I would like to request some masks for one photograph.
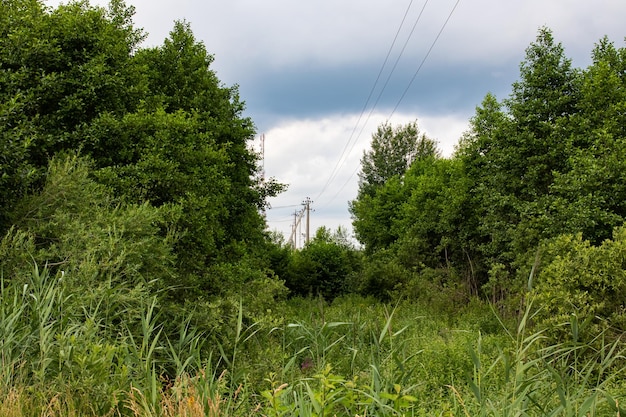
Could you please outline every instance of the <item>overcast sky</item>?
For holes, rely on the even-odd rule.
[[[550,28],[576,67],[587,67],[593,45],[605,35],[622,48],[626,34],[626,0],[385,0],[263,0],[125,0],[136,8],[135,23],[149,34],[144,46],[161,45],[176,20],[187,20],[197,38],[215,58],[213,69],[226,86],[237,84],[248,115],[256,123],[258,134],[265,134],[265,170],[267,176],[289,184],[289,190],[271,201],[273,208],[267,212],[268,226],[289,236],[294,213],[306,197],[312,198],[311,230],[325,225],[333,229],[340,225],[350,228],[348,204],[356,195],[360,159],[378,125],[386,121],[398,125],[417,120],[421,130],[438,141],[443,154],[450,155],[476,108],[489,91],[501,99],[508,96],[526,49],[542,26]],[[91,0],[91,4],[106,5],[106,0]],[[56,6],[60,1],[48,0],[46,4]]]

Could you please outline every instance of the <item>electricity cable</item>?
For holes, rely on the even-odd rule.
[[[389,114],[388,121],[392,117],[410,88],[433,49],[452,16],[457,7],[461,0],[457,0],[444,23],[438,33],[426,54],[418,67],[409,83],[403,93],[390,115]],[[327,205],[333,202],[334,200],[348,184],[352,178],[357,172],[359,167],[357,167],[342,186],[332,198],[325,204]]]
[[[326,191],[329,185],[335,178],[338,170],[348,158],[343,158],[350,144],[367,107],[389,58],[413,1],[411,0],[385,59],[353,130],[338,160],[327,181],[318,195],[317,194],[316,201]],[[388,118],[388,121],[393,116],[431,53],[461,0],[457,0],[441,28],[404,91]],[[352,151],[365,126],[383,93],[385,88],[403,53],[428,1],[426,1],[398,57],[395,62],[393,67],[371,110],[358,135],[349,149],[348,156]],[[357,172],[359,167],[356,168],[337,192],[325,205],[332,203],[335,199],[347,185]]]
[[[299,207],[300,205],[298,204],[294,204],[296,205],[292,205],[274,206],[268,207],[267,210],[270,210],[275,209],[273,210],[288,208]]]
[[[392,117],[395,112],[406,95],[412,84],[416,78],[420,71],[433,49],[457,7],[461,0],[457,0],[455,4],[441,28],[423,59],[414,74],[390,115],[389,114],[388,121]]]
[[[354,140],[348,152],[348,156],[350,154],[358,142],[358,140],[361,136],[365,128],[367,123],[371,117],[383,94],[404,52],[417,26],[428,3],[428,0],[426,0],[410,32],[390,72],[371,109],[357,136]],[[334,200],[334,197],[327,203],[328,204]],[[344,164],[347,159],[347,155],[344,161]],[[353,174],[348,178],[350,179],[354,174]],[[348,143],[351,141],[349,139]],[[344,188],[342,186],[341,190]]]
[[[284,223],[293,221],[293,218],[291,217],[287,218],[285,218],[277,220],[273,220],[267,219],[266,222],[269,223]]]
[[[393,49],[409,12],[413,3],[413,0],[411,0],[407,8],[400,24],[377,76],[359,116],[350,136],[343,149],[343,150],[328,179],[315,199],[317,201],[326,190],[328,186],[334,179],[340,167],[343,165],[342,160],[350,144],[362,117],[371,99],[376,88]],[[353,146],[348,153],[349,154],[354,146]],[[343,161],[345,162],[347,156]]]

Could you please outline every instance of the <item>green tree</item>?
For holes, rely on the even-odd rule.
[[[551,186],[555,177],[567,170],[567,156],[571,149],[569,140],[561,128],[575,113],[580,94],[580,72],[572,69],[570,60],[565,57],[562,46],[554,41],[552,34],[547,28],[541,28],[535,41],[527,48],[525,60],[520,64],[520,80],[514,83],[511,96],[500,105],[492,95],[488,95],[472,120],[469,131],[456,153],[462,160],[471,183],[472,206],[479,223],[471,240],[485,261],[485,270],[505,264],[505,270],[511,272],[515,269],[514,262],[522,254],[534,251],[541,239],[548,237],[554,228],[545,228],[546,219],[550,217],[552,198]]]
[[[329,302],[339,295],[355,291],[349,285],[355,280],[353,275],[358,273],[361,267],[361,259],[359,253],[346,238],[345,231],[340,228],[333,234],[327,227],[321,227],[316,231],[316,235],[304,248],[293,253],[287,273],[285,277],[287,287],[291,290],[292,294],[300,296],[319,295]]]
[[[403,126],[394,127],[388,123],[381,124],[372,137],[371,150],[365,151],[361,161],[361,170],[359,174],[359,195],[372,195],[376,189],[394,176],[402,176],[410,166],[414,160],[434,156],[439,156],[439,152],[435,141],[429,138],[419,130],[417,122],[413,122]]]
[[[215,284],[200,277],[208,273],[207,267],[219,261],[225,261],[222,251],[232,238],[226,228],[230,219],[228,204],[232,187],[230,179],[225,171],[228,164],[227,150],[217,145],[208,133],[202,133],[200,116],[179,111],[169,114],[161,110],[151,113],[142,111],[127,114],[121,118],[110,117],[105,115],[92,124],[88,137],[97,139],[109,137],[119,142],[117,161],[96,171],[94,175],[124,200],[136,204],[147,202],[156,207],[175,204],[183,215],[177,218],[174,226],[183,234],[176,244],[178,256],[178,267],[184,278],[179,284],[188,291],[216,292],[218,288],[210,288]]]
[[[564,163],[568,146],[558,129],[559,122],[574,114],[580,93],[580,72],[572,68],[570,59],[566,58],[562,45],[555,42],[551,31],[543,27],[538,33],[536,41],[527,48],[525,60],[520,64],[520,80],[513,84],[513,90],[509,99],[505,101],[508,111],[514,122],[514,129],[511,144],[504,150],[511,154],[511,163],[504,166],[519,183],[519,193],[522,198],[529,199],[547,193],[554,172],[561,172],[565,167]]]
[[[515,194],[515,178],[509,178],[509,172],[503,168],[511,164],[510,157],[502,148],[509,140],[514,123],[493,94],[487,94],[481,105],[476,108],[476,114],[470,121],[470,130],[466,132],[457,149],[455,156],[462,161],[463,168],[470,185],[470,200],[467,208],[471,213],[470,218],[477,219],[476,228],[467,235],[467,244],[486,258],[496,262],[502,261],[506,256],[507,244],[510,240],[512,229],[518,221]]]
[[[112,2],[108,11],[102,8],[90,6],[83,2],[74,2],[49,11],[39,2],[15,0],[3,3],[3,8],[10,8],[6,12],[15,19],[6,23],[10,26],[3,29],[2,51],[2,102],[21,102],[22,117],[30,123],[38,134],[31,155],[33,162],[45,167],[49,156],[59,150],[78,147],[79,137],[73,133],[81,126],[104,112],[122,113],[138,103],[141,84],[138,79],[139,75],[132,67],[132,53],[142,39],[142,32],[131,29],[128,21],[133,12],[119,1]]]
[[[90,6],[85,2],[74,2],[49,11],[41,1],[21,0],[8,0],[0,4],[0,126],[1,153],[0,162],[0,232],[8,228],[6,213],[11,210],[11,206],[33,186],[41,186],[49,158],[61,150],[78,149],[81,145],[81,128],[103,112],[122,114],[138,103],[142,92],[141,76],[133,65],[132,53],[142,38],[141,32],[133,29],[130,20],[133,11],[118,0],[112,1],[108,10]]]
[[[466,174],[461,160],[457,158],[432,158],[415,162],[405,176],[404,181],[408,196],[393,227],[399,237],[396,249],[399,262],[410,270],[420,270],[426,267],[433,269],[444,269],[454,276],[458,271],[465,277],[468,290],[476,292],[478,284],[471,264],[477,252],[469,243],[477,222],[471,209],[471,200],[469,192],[470,182]]]
[[[388,246],[398,238],[391,229],[393,219],[398,216],[399,208],[405,198],[402,182],[402,178],[411,165],[416,161],[435,157],[439,157],[440,153],[434,140],[420,132],[416,121],[405,126],[393,127],[387,123],[381,125],[372,137],[371,150],[365,152],[361,162],[361,170],[359,174],[359,191],[356,199],[350,202],[349,210],[353,218],[353,224],[357,238],[365,245],[365,250],[369,253]]]
[[[521,66],[521,79],[514,84],[511,96],[501,104],[489,94],[472,120],[470,130],[457,150],[457,156],[463,161],[470,183],[470,205],[478,222],[475,232],[470,235],[470,246],[476,248],[483,261],[479,269],[491,288],[522,288],[540,243],[565,233],[582,233],[583,238],[597,244],[610,237],[614,227],[624,224],[626,192],[623,161],[626,154],[623,125],[625,102],[624,73],[626,53],[605,39],[601,40],[592,53],[593,64],[585,70],[573,69],[560,44],[555,43],[550,30],[540,29],[536,42],[527,49],[526,59]]]
[[[365,196],[353,207],[362,211],[354,222],[355,231],[365,246],[368,257],[361,286],[364,293],[383,298],[388,298],[393,291],[401,292],[412,282],[412,277],[425,276],[438,281],[429,285],[463,284],[468,292],[477,293],[479,284],[474,268],[474,263],[477,252],[470,244],[477,221],[471,209],[470,182],[459,157],[450,159],[430,157],[414,161],[402,178],[394,177],[379,188],[373,197]]]
[[[571,149],[567,157],[567,170],[556,175],[551,190],[554,195],[554,211],[558,218],[555,222],[561,230],[571,233],[582,232],[584,238],[598,244],[611,236],[614,227],[621,225],[626,217],[626,179],[625,175],[626,137],[624,108],[626,108],[626,78],[624,74],[626,67],[626,48],[618,49],[605,37],[596,46],[592,54],[593,64],[582,73],[581,97],[577,104],[577,112],[563,128],[571,141]]]
[[[284,187],[272,180],[261,183],[257,174],[258,156],[247,146],[255,133],[252,121],[242,115],[244,108],[236,87],[224,87],[210,67],[213,59],[184,22],[178,22],[162,46],[146,49],[138,48],[143,35],[131,25],[133,11],[120,0],[113,0],[108,9],[90,6],[88,2],[73,2],[50,11],[40,1],[12,0],[1,4],[0,32],[4,35],[0,41],[0,138],[0,232],[8,230],[19,201],[29,194],[39,192],[44,184],[49,160],[59,153],[75,150],[92,159],[91,177],[112,190],[114,197],[125,204],[148,205],[157,208],[175,206],[183,215],[171,218],[171,226],[181,234],[174,247],[181,292],[176,295],[179,301],[235,291],[247,280],[259,277],[248,272],[267,268],[264,251],[267,243],[263,219],[259,212],[268,196],[274,195]]]
[[[393,177],[379,187],[374,195],[364,194],[350,203],[350,210],[353,219],[352,224],[357,238],[364,246],[365,253],[370,254],[390,246],[399,238],[397,231],[393,226],[401,214],[400,209],[407,197],[406,189],[399,177]]]
[[[255,133],[253,122],[242,114],[245,106],[239,99],[237,87],[224,87],[210,68],[213,58],[202,43],[196,40],[187,23],[177,22],[163,46],[139,51],[136,57],[137,61],[148,68],[149,102],[145,111],[164,111],[167,115],[182,114],[192,123],[184,129],[188,134],[187,149],[180,155],[193,155],[199,150],[212,148],[221,154],[221,161],[195,161],[177,160],[178,156],[172,155],[179,170],[188,170],[187,164],[194,163],[193,171],[207,169],[206,176],[198,176],[196,171],[184,175],[191,189],[179,188],[179,193],[165,199],[187,199],[187,191],[194,191],[188,201],[195,206],[189,213],[200,213],[196,222],[192,221],[187,229],[193,237],[192,246],[208,238],[214,240],[221,254],[216,260],[212,252],[199,249],[192,253],[200,258],[222,261],[237,259],[263,245],[265,240],[264,223],[260,210],[264,207],[266,198],[280,192],[284,187],[272,180],[261,183],[258,176],[258,155],[250,150],[249,143]],[[208,215],[215,218],[217,222],[206,222],[202,219]],[[213,181],[220,175],[224,180]],[[187,253],[194,247],[184,248]]]

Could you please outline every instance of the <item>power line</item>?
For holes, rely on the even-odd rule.
[[[392,42],[389,48],[386,56],[368,96],[350,136],[344,147],[342,152],[329,177],[319,194],[317,195],[316,200],[325,192],[328,186],[336,176],[339,169],[343,164],[342,160],[345,154],[346,156],[344,163],[347,158],[346,151],[348,148],[361,119],[367,107],[374,92],[394,47],[404,23],[413,3],[413,0],[411,0],[404,14],[404,15]],[[348,153],[348,154],[353,150],[354,144]],[[415,26],[414,24],[413,31]]]
[[[426,0],[399,54],[389,74],[370,111],[357,136],[354,140],[347,154],[350,154],[358,142],[358,140],[361,136],[378,103],[394,72],[407,46],[409,41],[413,34],[418,23],[419,22],[427,4],[428,4],[428,0]],[[349,176],[348,180],[332,198],[327,204],[333,201],[350,180],[354,174],[354,173]]]
[[[283,218],[279,220],[267,220],[268,223],[279,223],[290,222],[292,221],[291,217],[287,218]]]
[[[340,188],[326,204],[327,205],[331,203],[332,203],[348,184],[351,180],[354,175],[358,172],[359,166],[357,166],[352,173]]]
[[[357,141],[363,131],[365,125],[371,116],[378,103],[392,76],[413,34],[418,23],[419,22],[427,4],[428,4],[428,0],[426,0],[406,40],[383,86],[377,97],[375,102],[371,109],[365,122],[357,137]]]
[[[427,0],[424,5],[412,28],[410,33],[402,48],[386,81],[360,130],[358,136],[353,140],[354,134],[356,131],[379,81],[385,67],[413,2],[413,0],[411,0],[396,34],[371,90],[349,138],[328,179],[315,199],[318,200],[328,188],[331,182],[335,179],[339,169],[343,165],[354,148],[356,144],[384,91],[419,21],[428,2]],[[457,0],[429,48],[395,106],[393,110],[387,119],[389,120],[393,116],[412,85],[435,46],[459,4],[461,0]],[[339,190],[325,205],[332,203],[335,199],[347,185],[357,172],[359,167],[358,165]],[[295,205],[283,207],[295,207]]]
[[[402,101],[419,73],[425,62],[429,56],[442,33],[460,2],[460,0],[457,0],[455,4],[431,45],[429,49],[421,62],[407,86],[397,103],[393,110],[387,119],[391,119],[391,118],[399,106]]]
[[[391,119],[391,118],[397,109],[407,93],[420,71],[433,49],[444,30],[457,7],[461,0],[457,0],[446,19],[430,47],[414,74],[397,103],[387,120]],[[359,167],[357,166],[356,168],[337,192],[326,204],[327,205],[333,202],[335,199],[347,185],[355,174],[357,173]],[[363,127],[359,134],[363,131]]]
[[[271,206],[267,209],[271,210],[274,209],[276,210],[278,209],[291,208],[301,206],[296,204],[297,205],[291,205],[275,206]]]

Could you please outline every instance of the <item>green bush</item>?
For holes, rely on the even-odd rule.
[[[582,322],[590,325],[581,328],[581,333],[575,336],[581,340],[591,340],[604,328],[610,328],[614,334],[622,334],[626,329],[626,311],[624,307],[626,296],[626,227],[618,227],[613,234],[613,238],[595,246],[583,239],[581,234],[560,236],[546,245],[543,254],[543,264],[536,279],[534,291],[537,295],[537,303],[542,308],[539,318],[542,324],[556,330],[560,325],[570,323],[573,316]]]
[[[384,301],[390,301],[395,291],[404,289],[406,284],[410,279],[411,274],[407,269],[400,265],[393,255],[391,250],[380,250],[374,254],[365,263],[358,288],[359,293],[366,296],[372,296]]]
[[[359,273],[361,266],[361,256],[352,246],[345,237],[345,233],[340,228],[335,234],[331,234],[327,228],[323,227],[317,230],[316,237],[302,249],[293,253],[291,257],[287,273],[285,278],[286,284],[293,294],[299,296],[320,295],[329,301],[340,295],[355,291],[347,285],[352,281],[353,275]]]

